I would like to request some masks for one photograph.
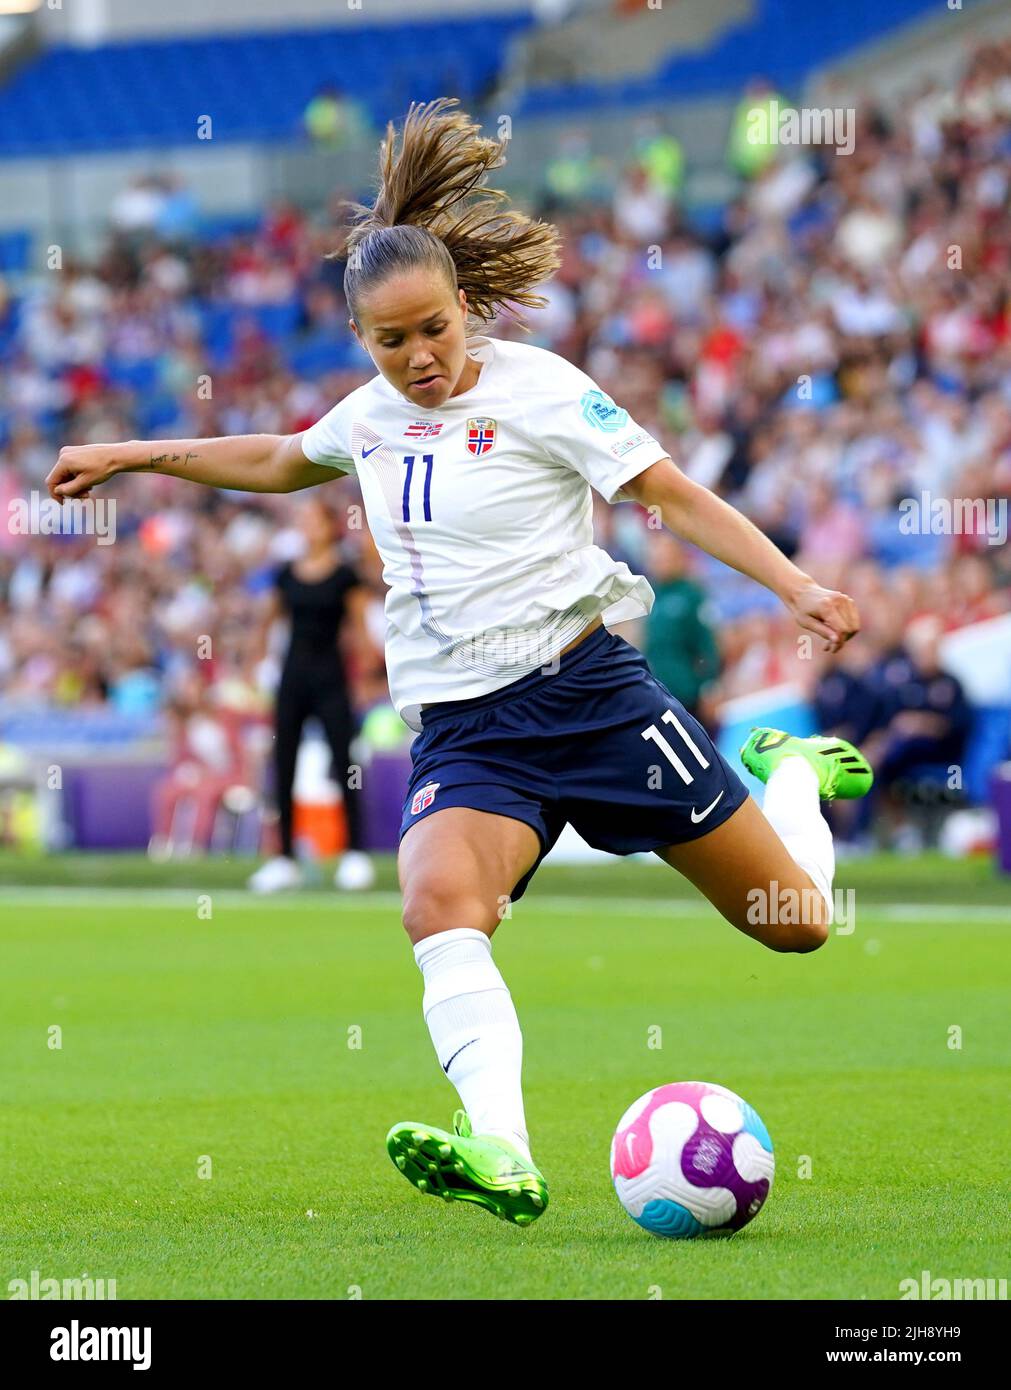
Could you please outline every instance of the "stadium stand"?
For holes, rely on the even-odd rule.
[[[595,80],[537,84],[523,95],[521,109],[524,115],[584,111],[598,106],[647,108],[655,104],[739,90],[758,73],[780,87],[800,87],[812,72],[887,31],[897,29],[936,9],[934,0],[892,0],[884,7],[876,0],[850,0],[842,7],[811,6],[806,0],[752,0],[745,15],[740,14],[743,7],[726,1],[715,10],[725,21],[704,47],[691,52],[692,33],[686,34],[686,44],[655,51],[659,25],[653,25],[654,62],[650,71],[618,76],[603,72]],[[644,48],[651,31],[647,22],[639,16],[624,21],[641,29]],[[619,51],[622,45],[619,19],[612,26],[612,51]],[[556,45],[562,43],[564,31],[559,31],[549,40]],[[576,43],[580,26],[576,20]]]
[[[938,623],[944,644],[991,622],[998,633],[959,666],[974,713],[964,756],[966,800],[984,800],[989,769],[1010,752],[1006,619],[1011,609],[1011,548],[988,523],[1006,516],[1011,484],[1009,157],[1011,153],[1011,45],[1004,40],[977,50],[943,103],[915,94],[892,115],[865,104],[853,155],[790,149],[746,181],[712,230],[700,232],[683,217],[674,189],[654,180],[638,154],[603,181],[577,179],[573,197],[544,184],[540,207],[560,224],[567,251],[545,308],[531,316],[532,340],[577,361],[666,442],[679,465],[738,504],[792,556],[856,596],[865,618],[852,679],[876,687],[918,620]],[[114,223],[96,255],[67,261],[59,276],[25,277],[25,249],[13,238],[0,244],[0,507],[40,486],[60,443],[158,436],[300,430],[365,378],[367,365],[347,333],[339,266],[321,259],[334,242],[333,215],[276,203],[254,220],[207,222],[172,181],[147,179],[130,231]],[[102,548],[90,537],[0,534],[0,741],[41,747],[70,710],[80,741],[150,737],[176,687],[194,671],[194,635],[213,634],[215,661],[198,664],[217,701],[251,711],[267,709],[276,668],[262,653],[261,611],[274,566],[289,553],[297,500],[209,492],[168,479],[123,477],[108,493],[119,501],[117,544]],[[770,595],[707,559],[693,555],[685,563],[707,595],[707,620],[718,636],[722,669],[699,698],[704,717],[717,724],[733,702],[791,681],[813,695],[824,670],[818,656],[799,661],[795,629]],[[960,530],[901,532],[898,504],[923,496],[992,499],[996,511]],[[596,506],[601,543],[649,572],[648,519],[636,508]],[[349,530],[345,543],[372,583],[375,641],[382,642],[381,575],[366,532]],[[360,712],[383,708],[385,692],[357,684]],[[989,662],[996,675],[985,690],[965,678]],[[593,149],[568,151],[576,176]],[[214,394],[205,400],[194,384],[210,371]],[[964,273],[953,272],[946,252],[958,244]],[[646,264],[644,245],[660,247],[660,264]],[[885,709],[882,732],[904,711]]]
[[[321,85],[334,81],[366,107],[378,125],[411,101],[452,92],[473,104],[492,90],[502,75],[512,42],[532,29],[533,15],[520,12],[473,20],[284,31],[169,41],[128,42],[85,48],[56,46],[30,60],[0,94],[0,158],[192,143],[199,116],[213,114],[215,141],[289,141],[298,133],[301,112]],[[534,85],[519,93],[515,115],[568,114],[603,106],[641,108],[739,89],[757,72],[779,86],[799,87],[814,69],[937,8],[934,0],[849,0],[844,8],[813,7],[804,0],[727,0],[713,8],[712,22],[699,30],[657,15],[577,20],[544,36],[532,32],[530,53],[518,59],[517,74],[531,67]],[[592,80],[537,83],[536,44],[566,48],[573,65],[598,69]],[[636,28],[643,42],[633,45],[627,37]]]
[[[299,135],[303,110],[320,86],[334,81],[365,104],[377,125],[384,125],[389,112],[405,109],[411,99],[428,99],[452,90],[468,101],[478,100],[498,76],[506,46],[531,20],[526,14],[442,23],[424,22],[387,27],[359,26],[168,41],[53,48],[30,60],[0,92],[0,158],[192,144],[201,115],[212,115],[214,141],[290,141]]]

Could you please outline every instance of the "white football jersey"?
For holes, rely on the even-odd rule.
[[[554,353],[526,344],[478,336],[467,339],[468,354],[484,365],[476,385],[437,408],[418,407],[378,375],[350,394],[302,436],[303,453],[311,461],[358,475],[370,530],[384,562],[387,664],[392,700],[409,727],[420,731],[420,705],[486,695],[547,664],[597,616],[612,624],[648,613],[655,598],[650,584],[593,544],[591,484],[610,502],[621,500],[621,486],[668,453],[581,371]]]

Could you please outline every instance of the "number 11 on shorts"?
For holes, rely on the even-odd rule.
[[[659,747],[684,783],[688,785],[694,781],[694,777],[655,723],[640,733],[643,739],[652,741]],[[666,710],[662,716],[662,722],[673,726],[702,769],[708,769],[710,765],[682,723],[671,710]]]

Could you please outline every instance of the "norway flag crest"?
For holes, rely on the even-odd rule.
[[[411,814],[416,815],[430,806],[434,801],[436,792],[440,784],[436,782],[430,782],[418,790],[414,795],[411,806]]]
[[[494,419],[483,417],[475,417],[467,420],[467,449],[473,455],[480,457],[491,451],[496,441],[497,425]]]

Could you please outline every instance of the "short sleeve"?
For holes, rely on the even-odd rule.
[[[341,401],[318,422],[303,433],[301,444],[303,454],[311,462],[330,467],[342,472],[354,474],[355,470],[350,435],[350,415],[346,401]]]
[[[669,450],[641,427],[582,371],[559,359],[561,367],[553,384],[560,389],[548,408],[542,407],[540,438],[551,453],[578,473],[611,504],[625,499],[621,493],[622,485],[668,454]]]

